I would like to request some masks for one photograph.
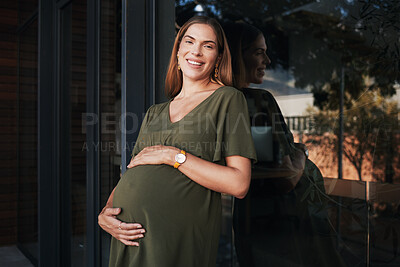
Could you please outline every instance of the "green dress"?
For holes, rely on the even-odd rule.
[[[196,183],[176,169],[168,165],[143,165],[127,170],[120,180],[115,190],[113,202],[114,207],[122,207],[122,212],[117,218],[125,222],[139,222],[146,230],[145,237],[139,241],[140,247],[127,246],[112,237],[110,255],[110,266],[159,267],[168,267],[215,266],[221,223],[221,195]],[[160,145],[173,146],[184,150],[191,154],[211,162],[224,165],[226,156],[238,155],[252,159],[256,158],[253,142],[251,137],[249,117],[245,98],[242,93],[234,88],[225,86],[219,88],[190,112],[181,120],[174,123],[170,122],[169,109],[170,101],[162,104],[153,105],[148,111],[142,124],[133,152],[133,157],[147,146]]]

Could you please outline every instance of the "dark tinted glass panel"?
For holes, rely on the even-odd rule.
[[[17,46],[17,35],[15,31],[17,24],[17,4],[13,1],[10,0],[2,2],[0,6],[0,13],[1,17],[0,24],[0,44],[2,51],[0,54],[0,110],[1,108],[0,117],[1,133],[0,145],[2,148],[0,152],[1,161],[0,166],[1,187],[0,191],[1,205],[3,212],[0,218],[0,247],[13,245],[17,242],[17,238],[16,234],[17,230],[16,220],[17,214],[17,192],[18,188],[17,169],[17,144],[18,140],[17,133],[17,116],[18,112],[17,107],[17,72],[18,53]]]
[[[38,30],[37,19],[19,34],[19,74],[18,79],[19,83],[18,102],[18,200],[18,230],[17,234],[18,238],[18,242],[27,253],[32,257],[37,259],[38,255],[38,193],[37,189],[38,185],[37,166],[37,79],[38,71],[37,67],[38,37]]]
[[[371,182],[369,185],[369,196],[370,220],[368,241],[370,245],[369,247],[370,255],[369,254],[371,265],[369,266],[395,266],[400,264],[400,257],[398,256],[399,246],[398,242],[400,233],[399,219],[400,213],[400,185],[386,184]]]
[[[33,12],[37,12],[38,6],[38,0],[18,0],[18,17],[19,25],[21,25],[35,13]]]
[[[60,55],[61,65],[60,72],[61,128],[61,179],[63,194],[63,218],[62,222],[63,236],[64,240],[71,240],[64,251],[66,252],[70,251],[70,255],[65,255],[65,258],[71,261],[71,266],[86,266],[86,255],[85,257],[87,243],[86,236],[86,151],[85,147],[86,137],[85,125],[82,120],[86,111],[86,1],[73,1],[62,9],[60,18],[61,26],[61,37],[60,41],[61,47]]]
[[[98,147],[101,157],[100,169],[101,181],[101,204],[102,208],[106,203],[109,195],[119,179],[120,175],[121,155],[121,132],[120,128],[121,104],[121,43],[121,1],[107,0],[102,0],[101,4],[101,91],[100,118],[98,118],[101,123],[101,143]],[[108,266],[110,235],[101,230],[102,240],[102,266]]]
[[[258,71],[263,73],[261,82],[251,81],[249,87],[270,92],[279,105],[274,114],[282,114],[284,118],[286,137],[293,135],[294,141],[304,143],[311,152],[301,179],[289,193],[278,193],[272,189],[278,179],[271,183],[261,171],[253,171],[252,187],[246,200],[239,205],[239,217],[236,247],[242,266],[290,266],[295,264],[302,266],[346,266],[371,264],[369,266],[395,266],[400,262],[398,241],[400,228],[398,220],[400,199],[397,186],[400,182],[399,157],[398,153],[399,143],[400,71],[398,41],[400,37],[399,1],[324,0],[314,1],[250,1],[230,0],[226,1],[176,1],[176,22],[179,27],[192,15],[203,14],[216,18],[224,25],[234,22],[245,22],[259,28],[265,37],[271,64],[263,62]],[[256,110],[259,99],[248,99],[249,111]],[[269,106],[276,104],[270,101]]]

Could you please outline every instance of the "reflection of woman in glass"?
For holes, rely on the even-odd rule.
[[[278,186],[280,186],[280,190],[289,191],[295,187],[301,176],[305,167],[306,155],[306,147],[302,144],[295,144],[292,136],[288,129],[278,105],[272,94],[265,90],[255,89],[249,88],[250,83],[257,84],[261,84],[267,67],[271,62],[266,53],[267,48],[264,36],[260,30],[253,26],[243,23],[237,23],[225,26],[226,32],[231,52],[234,77],[234,86],[241,89],[245,95],[248,102],[250,114],[252,120],[253,126],[263,126],[268,125],[274,127],[275,138],[279,143],[282,164],[285,168],[286,172],[276,168],[270,170],[268,174],[273,177],[279,176],[285,178],[279,180]]]
[[[271,164],[267,167],[263,166],[263,170],[260,176],[265,179],[252,179],[250,193],[245,199],[235,201],[234,227],[235,231],[235,246],[241,266],[289,266],[293,264],[297,266],[342,266],[342,263],[333,245],[333,241],[325,210],[321,209],[323,204],[316,194],[324,193],[322,174],[318,169],[307,157],[308,152],[303,144],[294,143],[293,136],[288,128],[278,105],[272,94],[265,90],[248,88],[250,83],[261,84],[264,76],[266,67],[271,63],[266,53],[267,48],[264,36],[260,30],[246,23],[231,23],[224,28],[231,51],[234,77],[234,85],[242,90],[246,97],[253,126],[272,126],[274,142],[279,144],[280,158],[279,163]],[[315,200],[309,196],[315,193]],[[257,165],[253,171],[257,172]]]
[[[154,105],[147,111],[133,153],[133,158],[126,173],[122,177],[111,195],[105,208],[99,216],[99,225],[113,236],[110,253],[110,266],[215,266],[221,219],[221,192],[240,198],[245,196],[249,186],[251,173],[251,159],[255,159],[255,152],[249,128],[250,123],[245,98],[241,92],[229,86],[232,82],[230,54],[222,28],[215,20],[205,17],[195,17],[183,25],[175,40],[166,80],[166,91],[171,100],[165,103]],[[137,233],[139,222],[147,231],[142,239]],[[117,216],[118,210],[111,207],[122,208]]]

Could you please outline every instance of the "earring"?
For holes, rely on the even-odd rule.
[[[218,62],[215,66],[215,71],[214,75],[216,79],[217,79],[219,75],[218,64]]]
[[[177,66],[179,72],[181,69],[179,63],[179,56],[177,53]]]

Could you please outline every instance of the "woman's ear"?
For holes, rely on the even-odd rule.
[[[219,65],[221,61],[221,55],[217,57],[216,64],[218,64]]]

